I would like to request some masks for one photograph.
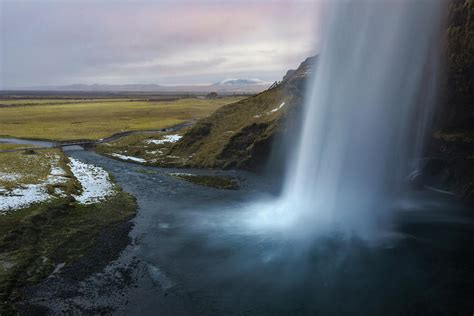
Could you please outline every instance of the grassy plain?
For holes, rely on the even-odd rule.
[[[0,99],[0,107],[13,106],[29,106],[38,105],[69,104],[73,104],[91,102],[118,102],[123,101],[123,99],[105,98],[58,98],[54,99],[46,98],[34,99],[36,98],[24,98],[26,99],[18,98],[13,99]]]
[[[36,184],[46,179],[50,172],[51,166],[50,161],[53,155],[59,155],[62,153],[57,149],[49,149],[38,152],[21,151],[15,152],[0,153],[0,186],[9,189],[21,184]],[[4,177],[5,174],[11,174],[15,177]],[[1,150],[3,146],[0,146]]]
[[[106,137],[118,132],[136,130],[159,129],[187,121],[204,117],[210,114],[223,105],[239,101],[243,97],[224,97],[213,99],[191,98],[184,98],[176,100],[139,100],[127,98],[119,99],[99,99],[70,100],[40,99],[36,100],[29,98],[21,100],[17,99],[11,100],[0,100],[1,104],[10,104],[0,108],[0,136],[10,136],[14,137],[57,140],[92,139],[98,139]]]

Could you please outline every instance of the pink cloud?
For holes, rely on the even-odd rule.
[[[150,70],[145,80],[161,81],[173,71],[163,64],[176,65],[176,76],[186,64],[192,64],[195,72],[199,72],[197,65],[203,64],[202,72],[212,73],[212,66],[202,60],[225,60],[214,70],[217,76],[224,76],[226,64],[231,72],[235,72],[235,67],[229,65],[242,65],[242,69],[253,69],[255,73],[278,69],[284,72],[289,66],[294,67],[301,57],[309,52],[316,40],[314,33],[317,10],[317,1],[224,1],[132,1],[40,1],[34,2],[8,2],[4,5],[6,30],[1,33],[6,44],[2,51],[7,59],[5,81],[11,85],[26,85],[50,83],[55,85],[59,81],[78,82],[84,79],[86,73],[89,80],[108,76],[108,72],[121,74],[122,78],[128,82],[140,81],[143,68],[133,70],[130,66],[151,63]],[[166,74],[157,72],[153,75],[152,70],[166,69]],[[255,62],[266,56],[265,62]],[[123,69],[129,69],[128,75]],[[248,63],[242,57],[248,58]]]

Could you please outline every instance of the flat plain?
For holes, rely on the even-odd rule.
[[[182,97],[173,99],[140,98],[121,97],[117,98],[26,98],[0,99],[0,136],[7,136],[23,138],[43,139],[61,141],[66,140],[89,139],[93,140],[103,138],[119,132],[138,130],[160,129],[184,122],[205,117],[223,105],[236,102],[244,98],[240,96],[230,96],[212,99],[192,97]]]

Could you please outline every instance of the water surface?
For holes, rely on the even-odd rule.
[[[242,179],[243,189],[238,191],[219,190],[195,185],[169,176],[175,170],[146,167],[112,160],[88,151],[74,150],[66,154],[88,163],[99,165],[109,171],[123,188],[137,198],[139,209],[131,235],[134,241],[108,269],[119,275],[124,267],[130,267],[134,282],[119,291],[110,285],[118,279],[100,276],[83,284],[83,296],[74,298],[75,303],[90,306],[110,306],[120,315],[314,315],[431,314],[435,313],[452,314],[474,311],[473,259],[474,229],[472,218],[455,197],[427,191],[414,192],[400,202],[395,229],[385,243],[370,246],[356,238],[341,238],[337,235],[322,237],[309,243],[300,244],[297,240],[248,229],[242,222],[242,214],[249,202],[270,195],[272,184],[263,178],[244,172],[227,172]]]

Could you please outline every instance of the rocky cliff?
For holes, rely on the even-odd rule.
[[[442,102],[444,103],[440,112],[439,127],[433,132],[433,140],[428,153],[428,158],[423,171],[426,178],[435,180],[436,184],[463,197],[470,203],[474,203],[474,0],[455,0],[450,3],[448,21],[448,26],[446,32],[446,85]]]

